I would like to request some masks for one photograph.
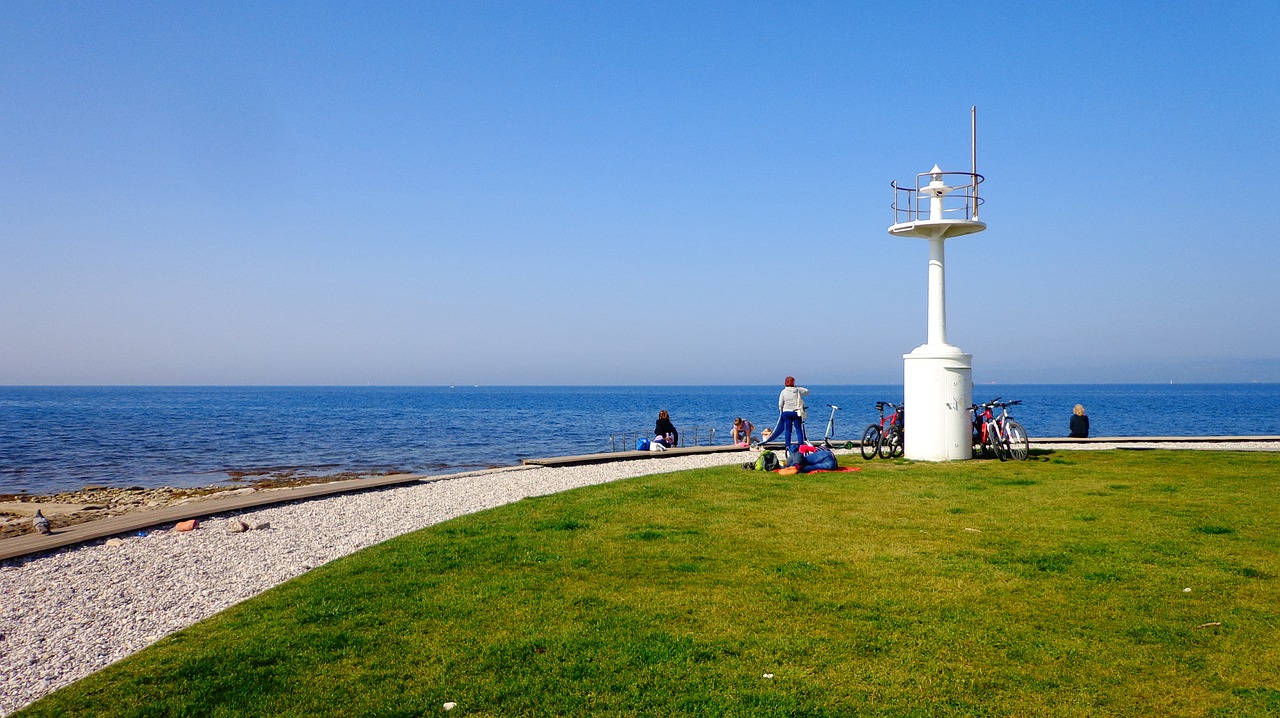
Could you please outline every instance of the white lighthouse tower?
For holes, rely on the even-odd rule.
[[[915,188],[901,187],[895,180],[894,224],[887,229],[892,236],[924,238],[929,241],[928,290],[928,341],[904,356],[904,454],[908,459],[933,461],[968,459],[972,456],[971,433],[968,408],[972,402],[972,357],[947,341],[945,299],[945,261],[944,242],[949,238],[984,231],[986,224],[978,220],[978,186],[984,178],[976,172],[976,110],[971,110],[972,172],[943,172],[936,163],[932,170],[916,175]]]

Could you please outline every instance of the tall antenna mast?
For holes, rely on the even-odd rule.
[[[979,209],[977,172],[976,157],[976,105],[971,106],[971,171],[974,176],[973,189],[973,219],[978,220]]]

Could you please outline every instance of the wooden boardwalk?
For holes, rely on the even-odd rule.
[[[270,505],[317,498],[341,493],[374,490],[424,481],[434,481],[485,472],[469,472],[444,476],[429,476],[405,474],[330,482],[283,489],[272,489],[139,511],[65,527],[47,535],[31,534],[0,540],[0,561],[177,522]],[[508,466],[508,470],[521,468]]]
[[[1185,443],[1224,443],[1243,444],[1280,442],[1280,436],[1219,436],[1193,437],[1158,436],[1154,437],[1096,437],[1082,438],[1060,437],[1028,437],[1032,445],[1065,445],[1157,443],[1175,445]]]
[[[719,445],[717,446],[680,447],[658,452],[632,450],[628,451],[599,453],[584,455],[528,459],[521,460],[524,465],[555,467],[640,459],[659,458],[729,452],[744,452],[748,450],[734,445]]]

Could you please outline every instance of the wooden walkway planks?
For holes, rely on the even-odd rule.
[[[744,452],[748,450],[734,445],[720,445],[716,446],[678,447],[659,452],[637,451],[608,452],[584,455],[527,459],[521,460],[524,465],[555,467],[640,459],[659,458],[740,451]]]
[[[165,524],[270,505],[317,498],[336,494],[379,489],[420,482],[445,480],[494,471],[486,470],[436,476],[405,474],[322,483],[283,489],[270,489],[257,492],[163,507],[152,510],[144,510],[69,526],[47,535],[32,534],[0,540],[0,561],[154,527]],[[524,467],[506,467],[498,470],[518,470]]]
[[[1242,444],[1280,442],[1280,436],[1187,436],[1105,437],[1074,438],[1070,437],[1039,437],[1031,436],[1027,438],[1031,444],[1089,444],[1164,443],[1172,444],[1185,443],[1235,443]]]

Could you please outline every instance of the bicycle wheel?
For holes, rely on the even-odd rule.
[[[1023,427],[1015,421],[1010,420],[1006,424],[1006,431],[1008,439],[1008,450],[1011,457],[1015,460],[1024,461],[1028,458],[1029,452],[1029,440]]]
[[[902,434],[898,426],[891,426],[886,429],[881,437],[881,445],[879,445],[879,457],[884,458],[892,458],[896,456],[896,450],[900,447],[902,440],[901,438]]]
[[[873,459],[878,451],[881,439],[880,427],[876,424],[872,424],[867,427],[862,436],[860,450],[862,457],[866,460]]]
[[[894,431],[894,438],[892,455],[896,458],[904,456],[905,442],[905,429],[900,426],[895,426]]]
[[[893,454],[893,444],[897,431],[897,427],[890,425],[883,430],[877,453],[881,458],[886,459],[892,458]]]
[[[999,426],[994,420],[987,423],[987,441],[988,447],[994,456],[1001,461],[1007,461],[1005,449]]]

